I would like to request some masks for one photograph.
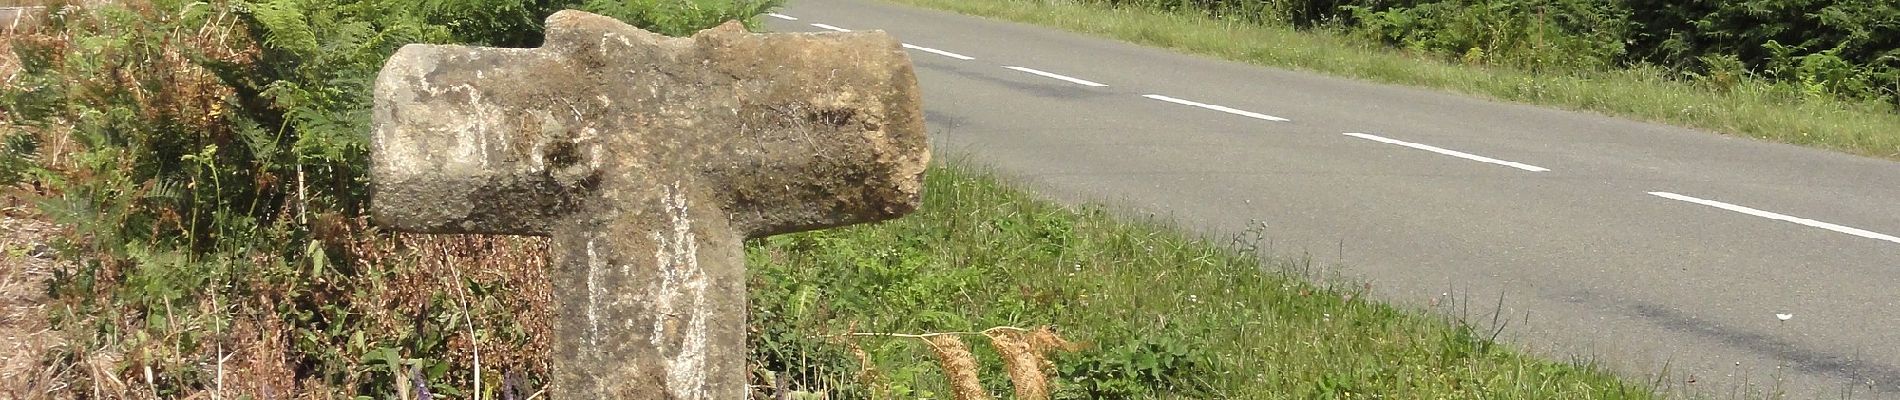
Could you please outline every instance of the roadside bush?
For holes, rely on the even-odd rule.
[[[1096,3],[1205,14],[1227,20],[1338,31],[1375,43],[1474,64],[1568,73],[1584,73],[1663,66],[1675,76],[1718,79],[1717,87],[1748,79],[1758,79],[1792,87],[1795,92],[1843,99],[1877,101],[1900,105],[1900,2],[1885,0],[1754,0],[1726,1],[1615,0],[1089,0]],[[1710,61],[1734,60],[1743,68],[1736,70]]]
[[[1625,0],[1629,5],[1631,22],[1638,28],[1631,37],[1632,60],[1693,70],[1704,57],[1732,57],[1758,76],[1843,97],[1882,100],[1900,105],[1900,3],[1886,0],[1755,0],[1712,2],[1685,2],[1661,0]]]
[[[1406,5],[1341,5],[1341,9],[1347,12],[1346,24],[1353,33],[1386,44],[1460,60],[1468,64],[1493,64],[1534,70],[1553,69],[1559,72],[1597,71],[1615,66],[1625,53],[1624,40],[1628,33],[1627,10],[1612,2],[1601,0],[1448,0]]]

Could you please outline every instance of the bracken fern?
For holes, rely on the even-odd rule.
[[[654,1],[384,0],[336,1],[299,0],[211,1],[154,0],[52,4],[42,29],[6,38],[21,67],[0,94],[1,110],[0,184],[17,188],[72,231],[61,247],[79,263],[54,281],[58,327],[74,339],[51,363],[88,373],[70,376],[71,392],[54,397],[187,397],[208,392],[265,398],[393,395],[415,386],[436,396],[535,392],[545,373],[545,244],[535,239],[387,234],[367,227],[362,214],[369,197],[366,175],[372,80],[389,54],[409,43],[460,43],[505,46],[535,46],[544,17],[563,8],[591,8],[658,32],[687,33],[731,19],[749,20],[776,1],[698,2],[699,8]],[[473,376],[485,371],[492,377],[476,388]],[[480,370],[471,356],[476,347],[484,348]]]

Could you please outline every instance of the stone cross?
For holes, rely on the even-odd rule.
[[[928,152],[914,71],[899,43],[885,33],[751,34],[735,22],[679,39],[646,32],[607,17],[564,10],[548,18],[545,44],[535,50],[410,44],[396,53],[378,74],[374,95],[371,170],[374,219],[395,230],[430,233],[482,233],[551,236],[555,325],[552,393],[564,399],[741,399],[747,396],[746,301],[743,244],[745,239],[895,218],[917,208]]]

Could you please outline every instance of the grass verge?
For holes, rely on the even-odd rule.
[[[1379,47],[1341,34],[1218,20],[1197,14],[1159,11],[1140,7],[1113,7],[1067,1],[1031,0],[887,0],[894,2],[1047,26],[1152,46],[1275,67],[1298,69],[1379,82],[1433,88],[1514,101],[1588,111],[1890,159],[1900,159],[1900,112],[1880,102],[1843,102],[1825,94],[1751,78],[1711,79],[1673,79],[1660,68],[1637,68],[1603,72],[1559,74],[1456,64]]]
[[[1354,398],[1362,396],[1409,398],[1652,398],[1654,391],[1589,366],[1541,360],[1492,344],[1490,333],[1475,325],[1365,300],[1365,286],[1315,286],[1306,262],[1276,259],[1263,264],[1241,239],[1226,243],[1192,239],[1156,223],[1122,222],[1095,208],[1071,209],[1040,200],[965,166],[933,168],[928,179],[924,207],[914,215],[886,223],[767,238],[750,246],[755,361],[787,373],[811,390],[827,389],[849,398],[947,398],[954,390],[942,368],[930,361],[933,347],[918,338],[882,335],[980,331],[999,326],[1032,327],[1052,325],[1080,347],[1053,356],[1054,398]],[[1000,354],[982,334],[960,335],[974,351],[978,380],[986,393],[1004,393],[1013,385]]]

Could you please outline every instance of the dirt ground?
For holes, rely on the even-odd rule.
[[[56,265],[55,253],[47,241],[55,236],[57,227],[32,215],[30,207],[9,196],[0,197],[0,251],[0,397],[22,399],[55,397],[65,386],[58,377],[64,373],[45,364],[47,353],[61,344],[60,336],[50,329],[46,316],[46,308],[49,300],[46,285]]]

